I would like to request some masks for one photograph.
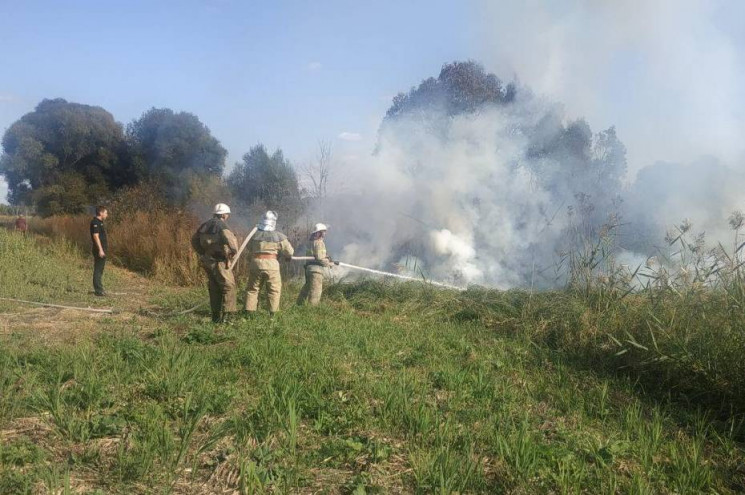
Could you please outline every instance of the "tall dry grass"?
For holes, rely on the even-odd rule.
[[[189,241],[192,232],[197,228],[199,221],[192,215],[181,212],[173,214],[167,214],[163,212],[136,212],[123,218],[113,218],[107,225],[110,260],[116,264],[166,283],[177,285],[191,285],[200,282],[202,277],[196,256],[191,250]],[[69,240],[84,254],[89,254],[91,250],[89,230],[90,216],[56,216],[42,219],[36,218],[29,222],[32,232],[53,238],[63,238]]]
[[[0,214],[0,228],[11,229],[13,228],[15,219],[13,216]]]
[[[31,232],[55,239],[65,239],[71,242],[78,248],[86,253],[91,253],[91,245],[89,231],[89,224],[91,217],[81,215],[79,216],[57,216],[45,218],[34,217],[28,220],[29,229]]]
[[[199,219],[193,214],[181,211],[163,211],[136,211],[112,215],[107,223],[110,260],[118,265],[170,285],[188,286],[204,283],[204,276],[197,257],[190,245],[190,238],[204,219]],[[33,218],[28,224],[32,232],[55,239],[65,239],[71,242],[85,255],[91,254],[91,244],[89,230],[90,216],[57,216],[46,218]],[[285,280],[302,275],[302,263],[282,263],[282,272]],[[247,279],[248,257],[244,255],[235,269],[236,278],[239,284]],[[294,246],[299,246],[307,233],[294,230],[287,233]],[[240,243],[248,232],[247,227],[236,227],[230,224]]]

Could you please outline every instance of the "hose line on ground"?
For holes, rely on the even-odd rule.
[[[64,309],[68,309],[92,312],[101,313],[111,314],[115,311],[110,308],[87,308],[54,304],[48,303],[44,303],[33,301],[24,300],[11,298],[0,297],[0,300],[40,306],[47,307],[51,307]]]

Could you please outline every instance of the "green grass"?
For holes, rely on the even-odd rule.
[[[77,335],[74,341],[40,342],[19,331],[3,334],[0,344],[0,493],[64,492],[115,493],[210,493],[229,488],[244,493],[286,492],[319,493],[736,493],[744,491],[741,410],[732,395],[738,377],[725,378],[734,367],[722,366],[699,377],[701,343],[682,348],[674,337],[657,336],[657,354],[634,326],[651,320],[645,301],[628,299],[612,303],[611,310],[564,293],[530,294],[474,290],[459,295],[418,286],[362,283],[330,287],[322,307],[290,308],[297,287],[289,286],[284,311],[273,321],[264,316],[214,328],[203,312],[167,318],[128,314],[94,320],[97,331]],[[206,289],[179,291],[160,288],[148,296],[167,313],[189,307],[206,298]],[[56,263],[58,276],[87,279],[86,263]],[[676,350],[691,361],[649,359]],[[663,322],[673,305],[669,301],[651,313]],[[28,297],[54,297],[38,287],[25,289]],[[700,324],[693,312],[687,315],[689,334]],[[690,395],[701,385],[713,387],[708,394]],[[675,372],[688,378],[689,388],[683,387]],[[714,312],[709,308],[707,317],[721,323]]]
[[[99,302],[92,294],[92,258],[81,258],[74,246],[67,242],[32,236],[26,238],[0,228],[0,293],[0,297],[5,297],[63,304],[69,301],[83,302],[89,304]],[[115,289],[124,283],[115,271],[108,266],[104,276],[107,287]],[[0,308],[12,309],[14,304],[0,301]]]

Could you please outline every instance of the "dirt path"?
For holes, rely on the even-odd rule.
[[[11,338],[15,335],[27,339],[31,337],[33,341],[49,343],[74,342],[82,336],[93,334],[112,326],[130,325],[138,327],[149,327],[157,324],[153,316],[163,310],[152,303],[153,294],[164,288],[142,276],[118,267],[107,267],[108,272],[116,275],[117,282],[106,298],[92,300],[92,293],[86,293],[81,290],[62,300],[48,301],[38,301],[84,308],[92,307],[99,309],[104,308],[113,310],[112,314],[91,312],[82,310],[51,307],[44,307],[15,303],[10,311],[0,312],[0,337]],[[180,289],[168,288],[169,291],[176,291]]]

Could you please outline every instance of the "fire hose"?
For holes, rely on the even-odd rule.
[[[422,282],[445,288],[461,291],[465,290],[464,288],[430,280],[382,271],[354,265],[338,261],[337,265],[347,268],[383,276],[387,276],[405,280]],[[112,314],[115,310],[104,308],[77,307],[31,301],[0,297],[0,300],[22,303],[40,306],[68,309],[99,313]],[[159,314],[146,311],[154,316],[167,317],[182,315],[193,312],[206,304],[206,302],[197,305],[189,309],[166,314]],[[246,245],[257,229],[255,227],[249,234],[234,259],[229,269],[233,268]],[[292,261],[310,261],[315,260],[315,257],[293,257]]]
[[[34,301],[24,300],[12,298],[0,297],[0,300],[33,305],[45,307],[50,307],[63,309],[67,309],[90,312],[110,314],[114,313],[114,309],[102,308],[95,308],[87,307],[71,306],[48,303],[43,303]]]
[[[392,277],[404,280],[422,282],[445,288],[461,291],[465,290],[464,288],[440,282],[438,282],[421,278],[409,276],[388,272],[373,269],[350,264],[342,262],[334,262],[335,265],[351,269],[384,276]],[[292,261],[312,261],[317,258],[306,256],[304,257],[292,257]]]
[[[336,265],[351,269],[362,271],[379,275],[392,277],[409,281],[424,282],[441,287],[460,291],[464,291],[464,288],[425,279],[387,272],[349,264],[341,262],[334,262]],[[258,229],[254,228],[248,235],[234,258],[232,263],[229,268],[231,271],[236,264],[241,254],[249,241]],[[175,316],[190,313],[207,304],[206,302],[185,310],[158,316],[165,317]],[[292,261],[310,261],[315,260],[315,257],[292,257]]]
[[[254,227],[249,233],[243,242],[238,251],[231,262],[228,268],[231,272],[236,265],[242,253],[250,240],[257,231],[258,227]]]
[[[249,233],[244,240],[235,256],[233,258],[228,267],[228,270],[232,271],[236,265],[242,253],[245,249],[248,243],[254,235],[258,228],[254,227]],[[156,316],[163,317],[167,317],[178,316],[186,314],[193,312],[208,303],[204,302],[185,310],[164,314],[158,315],[154,313],[150,313]]]

